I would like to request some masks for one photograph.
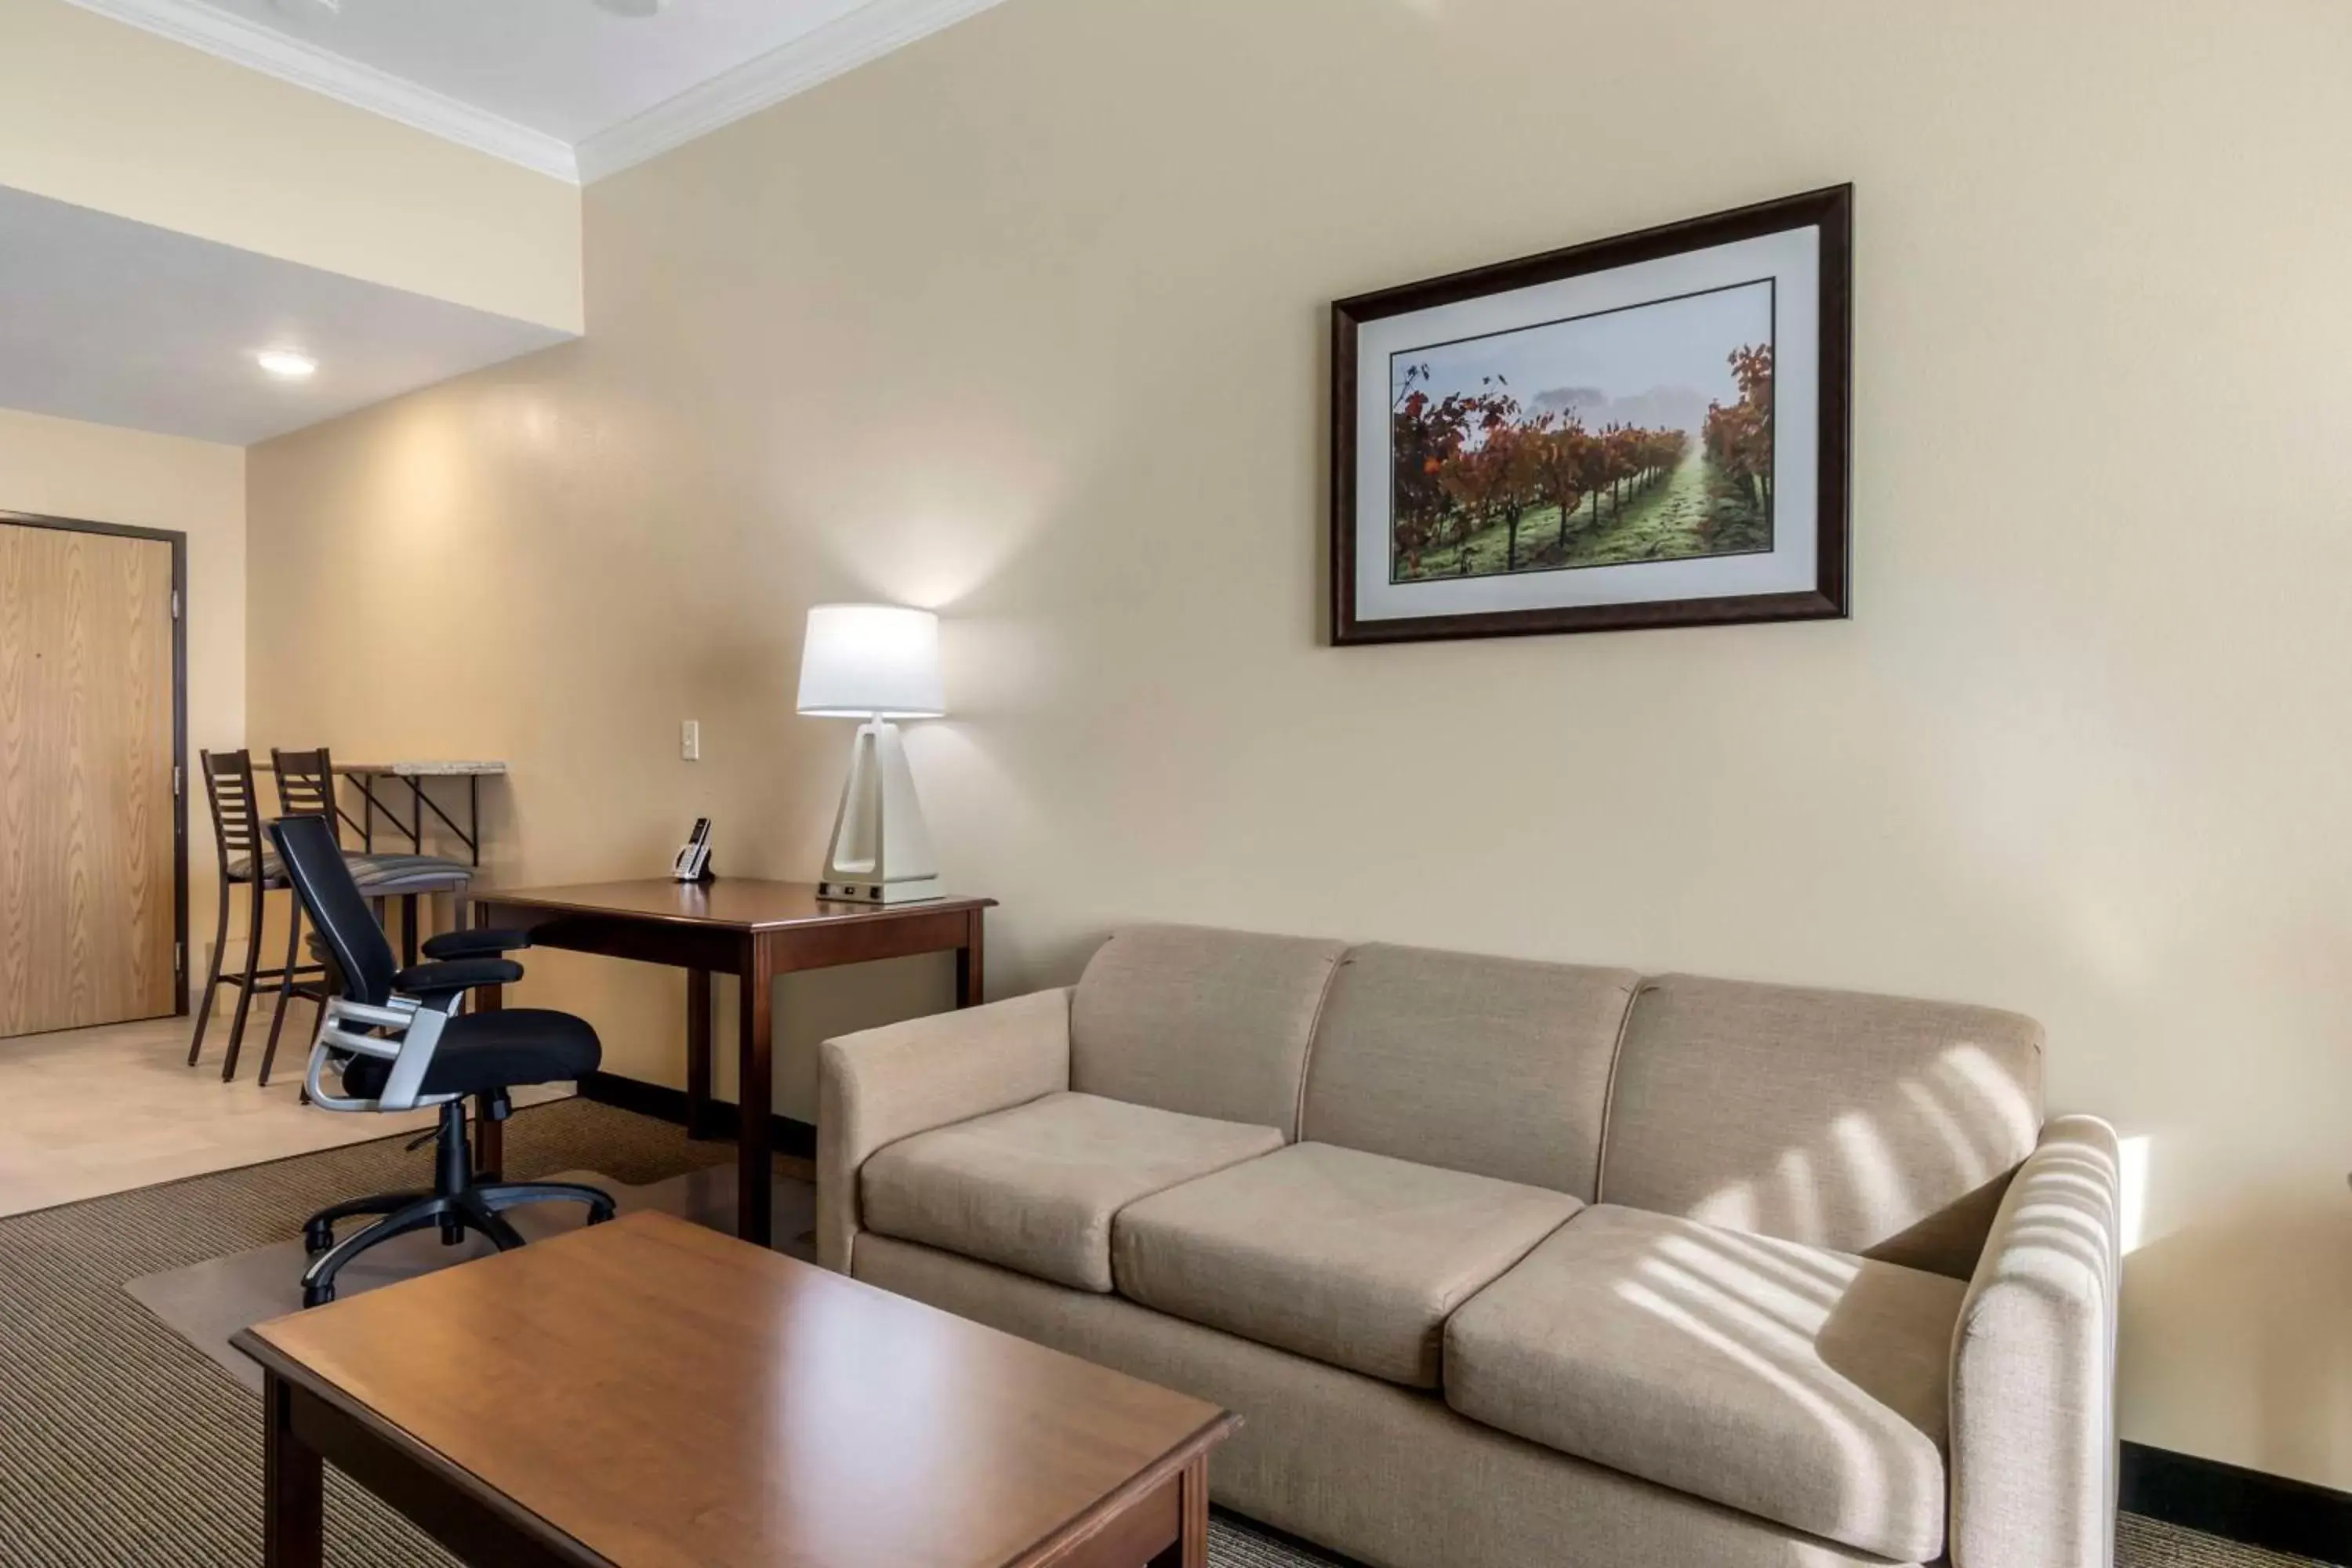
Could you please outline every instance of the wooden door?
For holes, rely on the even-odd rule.
[[[178,691],[174,639],[175,546],[168,540],[0,520],[0,1037],[162,1016],[178,1011],[181,875],[174,774]]]

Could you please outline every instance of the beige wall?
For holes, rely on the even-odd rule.
[[[191,990],[200,986],[215,914],[216,864],[214,839],[195,773],[197,751],[243,745],[246,716],[246,453],[242,448],[0,409],[0,510],[183,531],[187,535],[187,663]]]
[[[268,255],[570,331],[583,325],[579,188],[255,72],[58,0],[5,0],[0,6],[0,184]]]
[[[534,879],[653,870],[698,811],[715,814],[722,873],[808,873],[828,829],[847,729],[790,714],[799,620],[814,600],[876,595],[943,609],[953,717],[909,741],[951,881],[1005,900],[991,947],[999,991],[1066,978],[1107,924],[1160,917],[1920,993],[2023,1008],[2050,1025],[2053,1103],[2108,1113],[2146,1157],[2126,1344],[2125,1429],[2137,1439],[2352,1487],[2352,786],[2349,783],[2352,324],[2341,277],[2352,243],[2352,102],[2339,89],[2352,11],[2286,0],[2234,8],[2001,4],[1945,10],[1868,0],[1604,5],[1530,0],[1021,0],[588,192],[589,339],[254,452],[255,731],[327,731],[340,745],[508,755],[518,765],[496,869]],[[1853,622],[1338,650],[1322,646],[1326,308],[1333,297],[1844,179],[1858,184],[1855,606]],[[550,994],[593,1006],[625,1065],[675,1079],[675,984],[542,960]],[[336,639],[352,594],[428,583],[380,637]],[[682,717],[702,720],[706,762],[675,760]],[[819,993],[844,1017],[875,1004],[879,986]]]

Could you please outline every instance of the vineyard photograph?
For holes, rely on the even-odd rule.
[[[1773,545],[1773,293],[1767,279],[1391,355],[1390,581],[1399,584],[1771,552]]]

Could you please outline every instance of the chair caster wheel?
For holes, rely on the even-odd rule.
[[[335,1245],[331,1226],[313,1222],[305,1224],[303,1238],[306,1253],[314,1257],[331,1248]]]
[[[610,1222],[615,1215],[615,1210],[609,1205],[591,1205],[587,1219],[587,1225],[595,1226]]]
[[[444,1216],[439,1225],[441,1245],[445,1247],[456,1247],[464,1240],[465,1234],[463,1226],[457,1218]]]
[[[335,1298],[335,1290],[332,1285],[307,1286],[303,1288],[302,1307],[306,1310],[331,1302]]]

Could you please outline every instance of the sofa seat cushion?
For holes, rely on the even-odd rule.
[[[1081,1289],[1111,1290],[1110,1233],[1112,1216],[1135,1200],[1283,1146],[1278,1130],[1184,1115],[1086,1094],[1056,1092],[1020,1106],[925,1132],[885,1147],[864,1163],[858,1179],[862,1226],[868,1230],[939,1247]]]
[[[1410,1387],[1438,1387],[1442,1331],[1454,1309],[1502,1273],[1578,1210],[1580,1202],[1565,1194],[1324,1144],[1306,1142],[1167,1190],[1122,1210],[1113,1227],[1114,1274],[1121,1295],[1167,1313]]]
[[[1463,1415],[1557,1450],[1905,1563],[1934,1560],[1943,1549],[1948,1382],[1952,1337],[1965,1284],[1942,1276],[1606,1204],[1587,1209],[1453,1315],[1445,1332],[1445,1399]]]

